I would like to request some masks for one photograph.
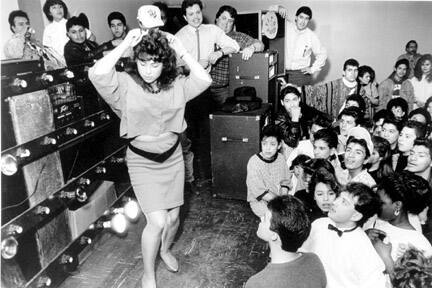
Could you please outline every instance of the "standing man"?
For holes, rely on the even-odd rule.
[[[190,54],[198,61],[208,73],[211,69],[211,65],[215,64],[224,55],[238,52],[240,48],[237,42],[226,35],[223,30],[213,24],[202,24],[203,20],[202,9],[203,5],[200,0],[184,0],[181,7],[183,16],[188,24],[178,31],[176,35]],[[192,142],[192,149],[195,155],[195,166],[200,174],[197,186],[211,177],[210,166],[210,133],[209,122],[210,100],[209,89],[191,101],[187,103],[185,115],[188,125],[188,135]],[[184,65],[181,58],[178,64]],[[215,51],[215,45],[221,48]]]
[[[294,23],[293,23],[287,19],[288,14],[287,9],[280,5],[273,5],[268,9],[279,13],[282,17],[286,19],[285,23],[285,50],[284,52],[286,73],[288,78],[288,82],[297,86],[310,85],[312,81],[312,75],[315,73],[320,71],[325,64],[327,57],[327,52],[324,46],[322,46],[320,41],[315,33],[307,27],[309,22],[312,18],[312,12],[310,8],[306,6],[303,6],[298,9],[296,13]],[[315,58],[314,62],[311,66],[311,55],[313,54]]]
[[[417,53],[418,43],[414,40],[410,40],[406,45],[405,49],[407,53],[400,55],[397,59],[397,61],[403,59],[407,59],[409,62],[409,74],[408,78],[412,78],[414,75],[414,69],[417,62],[420,58],[422,55]]]
[[[239,44],[241,51],[243,60],[247,60],[256,52],[260,52],[264,50],[264,45],[259,39],[255,39],[244,33],[233,30],[237,15],[237,10],[231,6],[225,5],[220,7],[216,15],[215,24],[224,31],[226,35],[235,40]],[[225,55],[216,62],[213,66],[210,74],[213,81],[211,87],[211,95],[218,109],[224,104],[226,99],[230,96],[228,91],[229,79],[229,56]]]

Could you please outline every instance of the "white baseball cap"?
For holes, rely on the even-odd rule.
[[[368,130],[362,127],[357,126],[350,129],[348,133],[348,139],[352,136],[357,139],[364,139],[366,143],[370,155],[372,155],[374,148],[370,133],[369,134]]]
[[[157,27],[164,26],[164,23],[161,18],[161,13],[159,8],[153,5],[142,5],[138,10],[137,18],[140,23],[141,26],[142,24],[142,28],[148,28],[148,29]]]

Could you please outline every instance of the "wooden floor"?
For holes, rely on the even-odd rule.
[[[244,282],[252,275],[264,268],[268,259],[265,243],[256,237],[256,230],[258,223],[258,219],[251,211],[246,202],[211,198],[210,191],[203,189],[199,195],[188,193],[185,204],[182,208],[181,217],[181,226],[172,250],[180,262],[180,270],[177,274],[168,272],[158,257],[157,262],[157,275],[158,287],[169,288],[173,287],[202,288],[235,288],[242,287]],[[95,288],[125,287],[140,287],[143,266],[140,245],[141,232],[145,224],[145,220],[142,216],[138,223],[132,225],[127,236],[122,238],[106,232],[98,242],[94,244],[93,251],[86,259],[80,259],[81,264],[76,272],[64,281],[60,288],[90,287]]]

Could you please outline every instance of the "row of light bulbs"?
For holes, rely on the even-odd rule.
[[[124,207],[110,208],[104,212],[104,216],[111,218],[109,220],[101,221],[99,220],[89,226],[88,230],[109,229],[120,236],[126,234],[130,222],[136,222],[140,215],[140,208],[136,200],[128,198],[123,206]],[[17,253],[19,244],[16,238],[23,232],[23,228],[18,225],[12,224],[8,226],[6,233],[8,236],[1,241],[1,255],[3,259],[12,259]],[[91,238],[82,236],[79,243],[83,245],[87,244],[91,244]],[[50,212],[48,207],[41,207],[41,209],[46,208],[42,213],[49,214]],[[66,264],[69,262],[67,261],[61,264]]]

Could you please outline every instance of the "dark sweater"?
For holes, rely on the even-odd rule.
[[[327,283],[324,268],[318,256],[312,253],[303,253],[300,257],[290,262],[279,264],[274,264],[270,263],[261,271],[250,278],[246,283],[245,288],[284,288],[288,287],[293,288],[325,288]]]

